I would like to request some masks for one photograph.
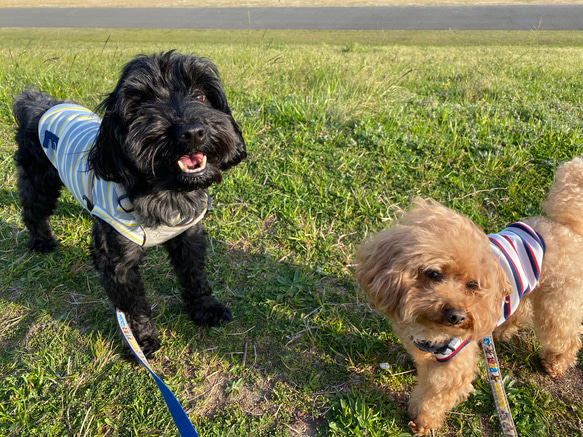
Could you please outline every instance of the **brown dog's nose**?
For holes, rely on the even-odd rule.
[[[455,308],[449,308],[445,309],[445,320],[450,324],[455,325],[459,325],[463,323],[466,319],[466,314],[463,310]]]
[[[183,126],[178,129],[177,136],[178,140],[191,146],[195,147],[203,143],[206,133],[205,127],[199,123],[194,123],[194,124]]]

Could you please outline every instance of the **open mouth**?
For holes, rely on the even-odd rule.
[[[180,169],[183,173],[194,174],[203,172],[206,168],[207,158],[203,153],[198,152],[189,155],[185,155],[179,158],[177,162]]]

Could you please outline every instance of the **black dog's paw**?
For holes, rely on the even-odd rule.
[[[188,311],[191,319],[196,325],[204,327],[217,327],[233,320],[231,312],[229,308],[221,302],[211,296],[207,296],[190,303]]]
[[[49,238],[31,237],[27,243],[27,246],[31,251],[44,254],[48,253],[54,250],[58,245],[58,243],[55,238],[51,237]]]
[[[149,359],[153,358],[154,354],[160,347],[159,333],[152,319],[143,315],[135,315],[133,316],[128,316],[128,322],[132,331],[132,333],[146,358]],[[124,341],[124,352],[128,358],[135,358],[126,342]]]
[[[139,345],[141,350],[145,357],[149,360],[153,359],[155,352],[160,349],[160,342],[157,336],[154,338],[145,338],[139,341]],[[124,354],[128,360],[133,361],[137,360],[137,358],[130,348],[125,340],[123,340],[123,344]]]

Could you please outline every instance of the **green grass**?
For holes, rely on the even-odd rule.
[[[67,193],[51,223],[62,245],[50,255],[28,253],[15,184],[12,96],[31,85],[93,108],[114,86],[121,66],[135,55],[174,48],[210,57],[221,71],[233,113],[243,127],[250,158],[226,175],[223,185],[212,188],[213,208],[204,222],[209,234],[208,274],[217,295],[230,305],[236,320],[221,329],[194,328],[181,307],[178,288],[161,249],[149,249],[143,271],[163,345],[152,365],[178,396],[201,436],[407,436],[406,403],[415,379],[411,362],[385,320],[372,311],[353,280],[351,263],[356,247],[366,236],[381,229],[417,196],[433,197],[471,218],[488,232],[527,215],[537,214],[557,164],[583,153],[583,90],[581,33],[347,32],[198,32],[0,29],[0,296],[0,436],[130,436],[177,435],[157,388],[144,369],[124,361],[111,307],[100,289],[88,258],[90,220]],[[509,343],[498,345],[503,374],[508,376],[508,393],[520,435],[577,435],[583,433],[583,354],[576,369],[556,381],[545,376],[536,353],[539,346],[529,330]],[[450,413],[440,435],[459,436],[501,435],[483,368],[471,399]],[[390,363],[390,370],[379,369],[380,362]]]

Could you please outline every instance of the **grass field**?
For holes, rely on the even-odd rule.
[[[231,306],[235,320],[221,329],[194,328],[181,307],[178,289],[161,249],[149,249],[143,272],[163,345],[152,364],[181,401],[201,436],[408,436],[406,405],[415,378],[412,363],[385,320],[372,311],[353,280],[351,263],[356,247],[366,236],[385,227],[414,197],[432,197],[469,216],[487,232],[498,230],[510,221],[541,212],[540,205],[557,164],[583,153],[583,47],[580,33],[547,33],[379,32],[375,33],[99,31],[0,29],[0,312],[0,436],[173,436],[176,430],[155,385],[145,370],[124,360],[112,310],[98,284],[88,258],[90,219],[67,193],[51,223],[62,245],[51,255],[30,254],[26,248],[15,184],[12,96],[31,85],[93,108],[115,84],[120,67],[135,55],[173,48],[210,57],[220,68],[233,113],[243,127],[250,157],[227,175],[223,184],[212,189],[213,208],[205,220],[210,242],[208,273],[216,294]],[[583,353],[576,368],[555,381],[545,376],[536,352],[540,347],[529,329],[510,342],[497,344],[517,428],[520,436],[567,436],[583,434]],[[451,412],[439,436],[501,436],[492,397],[482,369],[470,399]]]

